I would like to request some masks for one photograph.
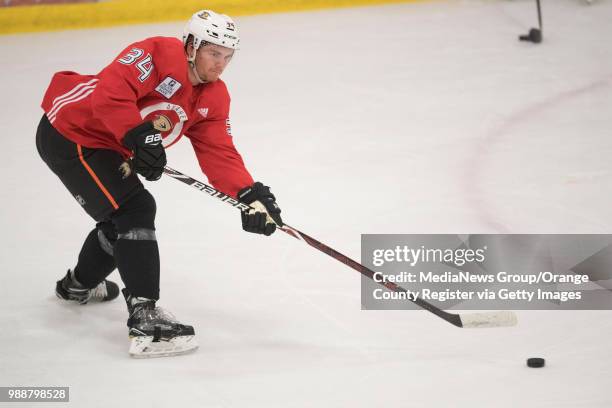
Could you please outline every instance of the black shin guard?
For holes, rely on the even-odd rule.
[[[160,264],[158,247],[155,235],[154,221],[156,210],[155,200],[147,190],[143,190],[132,197],[117,210],[111,217],[119,236],[114,246],[114,257],[123,281],[129,293],[136,297],[143,297],[155,300],[159,299]]]
[[[116,267],[115,259],[112,254],[112,246],[100,228],[100,223],[98,227],[90,232],[83,245],[78,258],[78,262],[74,270],[77,281],[86,288],[94,288],[108,276]],[[109,254],[108,247],[104,248],[106,243],[111,246]]]
[[[134,240],[119,238],[115,246],[115,257],[121,277],[126,287],[130,294],[136,297],[143,297],[156,300],[159,299],[160,266],[158,246],[156,241],[142,240]]]

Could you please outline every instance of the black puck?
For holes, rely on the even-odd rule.
[[[534,43],[541,43],[542,41],[542,31],[538,29],[534,28],[532,28],[527,35],[520,35],[519,38],[520,41],[526,41]]]
[[[539,368],[544,367],[545,363],[545,360],[542,358],[528,358],[527,361],[527,366],[533,368]]]

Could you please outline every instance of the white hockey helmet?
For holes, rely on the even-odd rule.
[[[193,47],[197,50],[203,42],[215,44],[233,49],[238,49],[238,45],[240,40],[237,28],[233,20],[227,15],[216,13],[210,10],[200,10],[193,15],[185,27],[183,35],[183,44],[186,45],[190,36],[193,36]]]

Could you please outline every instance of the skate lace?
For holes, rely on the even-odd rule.
[[[173,325],[178,323],[178,322],[174,315],[160,307],[151,308],[144,307],[140,308],[137,308],[133,315],[138,322],[137,325],[141,330],[148,330],[152,329],[156,326],[159,326],[163,328],[172,328]]]
[[[106,281],[104,281],[94,288],[90,290],[88,294],[87,301],[94,299],[103,300],[108,294],[106,283]]]

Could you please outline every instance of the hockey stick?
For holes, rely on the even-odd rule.
[[[506,311],[460,314],[449,313],[417,297],[416,299],[409,298],[415,304],[454,325],[461,328],[474,328],[514,326],[517,322],[515,313]],[[286,224],[279,229],[295,238],[313,247],[348,266],[373,280],[374,272],[366,267],[319,241]],[[164,170],[165,174],[224,202],[241,211],[247,211],[251,209],[249,205],[239,202],[235,199],[208,185],[182,173],[166,166]],[[392,282],[379,283],[390,291],[407,293],[407,290]]]

